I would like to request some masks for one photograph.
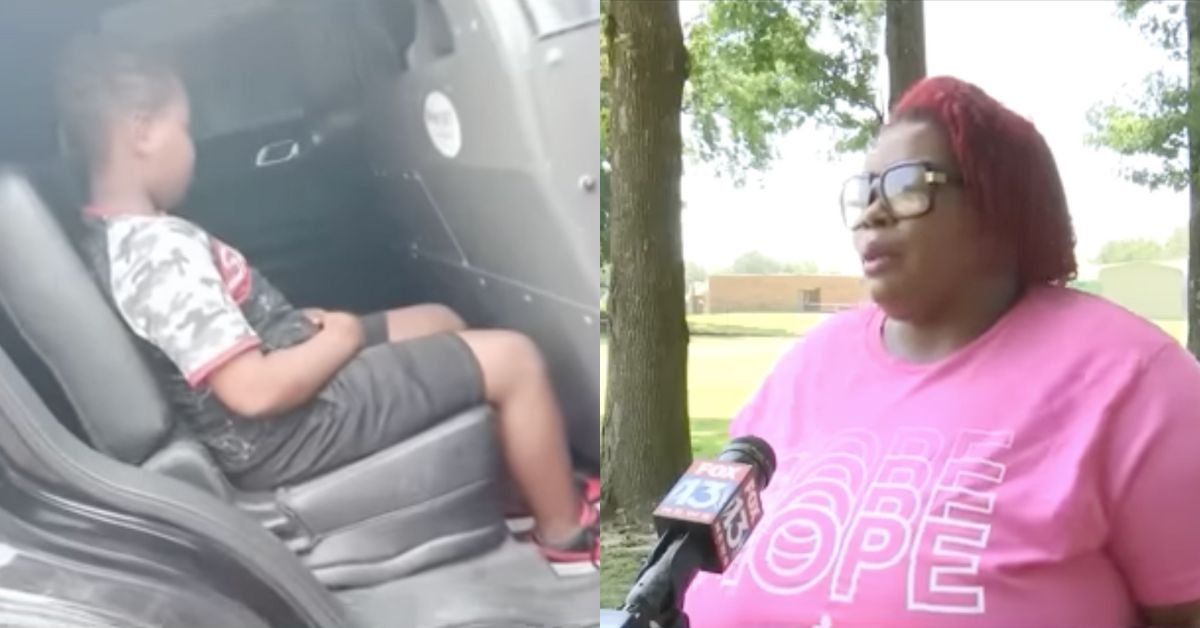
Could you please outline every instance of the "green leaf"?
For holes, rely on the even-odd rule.
[[[1146,78],[1141,95],[1131,104],[1108,103],[1095,106],[1088,112],[1088,120],[1091,131],[1086,139],[1093,146],[1105,147],[1127,157],[1149,156],[1155,159],[1156,168],[1123,166],[1122,175],[1134,183],[1153,189],[1164,187],[1178,191],[1188,189],[1187,87],[1179,78],[1171,77],[1160,71]]]
[[[1103,264],[1121,263],[1135,261],[1162,260],[1165,256],[1164,248],[1160,243],[1146,239],[1130,239],[1107,242],[1103,246],[1096,261]]]
[[[1163,48],[1172,60],[1181,61],[1186,60],[1186,29],[1184,21],[1184,0],[1117,0],[1117,14],[1123,19],[1136,25],[1143,34]]]
[[[689,33],[688,46],[692,63],[689,88],[685,96],[685,110],[692,119],[693,143],[688,150],[703,161],[711,162],[741,185],[749,172],[765,170],[777,155],[774,147],[781,136],[810,122],[839,130],[839,150],[861,150],[883,119],[875,104],[874,77],[879,58],[875,50],[883,8],[882,2],[846,0],[831,2],[715,0]]]

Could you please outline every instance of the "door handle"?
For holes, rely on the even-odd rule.
[[[288,139],[274,142],[267,144],[260,148],[256,155],[255,162],[255,167],[262,168],[273,166],[291,161],[298,157],[300,153],[300,144],[296,140]]]

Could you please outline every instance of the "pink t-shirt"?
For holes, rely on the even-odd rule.
[[[834,317],[785,356],[731,427],[732,435],[755,434],[773,444],[779,467],[764,496],[764,518],[737,559],[723,575],[701,574],[688,592],[686,608],[695,627],[925,626],[936,627],[1132,626],[1137,607],[1200,601],[1200,366],[1178,343],[1151,324],[1104,300],[1067,289],[1034,288],[988,332],[944,360],[920,366],[888,355],[881,341],[882,313],[874,306]]]

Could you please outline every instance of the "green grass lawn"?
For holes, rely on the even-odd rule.
[[[787,336],[791,337],[802,336],[814,327],[828,318],[829,314],[807,313],[734,313],[732,314],[696,314],[688,316],[689,329],[693,335],[747,336]]]
[[[728,420],[735,415],[756,389],[765,376],[788,348],[796,341],[792,338],[778,337],[745,338],[696,336],[689,342],[689,364],[688,368],[689,408],[694,455],[698,457],[712,456],[726,440]],[[601,373],[605,373],[607,365],[607,342],[601,342]],[[601,399],[605,398],[606,384],[601,378]]]
[[[828,318],[829,314],[807,313],[737,313],[735,314],[701,314],[688,316],[689,327],[693,336],[773,337],[795,337],[802,336]],[[1182,343],[1186,343],[1187,325],[1185,320],[1157,320],[1153,322]]]
[[[728,423],[753,393],[764,377],[795,340],[787,337],[752,337],[748,338],[693,336],[689,344],[689,406],[693,457],[698,458],[714,458],[728,439]],[[647,531],[605,525],[602,536],[601,604],[608,609],[619,606],[653,539]],[[607,342],[601,342],[601,373],[606,373],[607,357]],[[603,400],[605,385],[602,377],[600,394]]]

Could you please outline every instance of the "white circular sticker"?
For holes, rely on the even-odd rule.
[[[429,94],[425,100],[424,111],[424,121],[427,132],[434,147],[444,156],[448,158],[455,158],[460,151],[462,144],[462,136],[460,124],[455,107],[448,97],[440,92],[434,91]]]

